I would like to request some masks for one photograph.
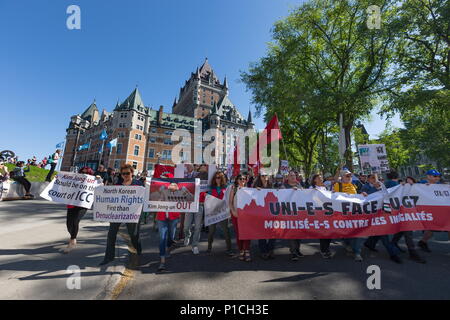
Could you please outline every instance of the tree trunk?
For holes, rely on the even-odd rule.
[[[351,149],[351,130],[353,125],[352,123],[344,126],[345,142],[346,149],[344,157],[345,159],[345,165],[349,170],[353,172],[353,163],[352,159],[353,157]]]

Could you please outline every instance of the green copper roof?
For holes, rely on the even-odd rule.
[[[139,92],[138,88],[135,88],[128,98],[118,107],[115,108],[115,110],[133,110],[143,112],[145,112],[145,108],[144,103]]]
[[[95,98],[93,102],[86,110],[85,110],[81,116],[82,119],[87,120],[91,122],[92,121],[94,116],[94,112],[97,111],[98,113],[97,105],[96,107]]]

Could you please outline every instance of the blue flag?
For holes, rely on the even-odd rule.
[[[64,143],[64,141],[59,143],[58,143],[55,148],[59,149],[63,147]]]
[[[100,140],[106,140],[108,136],[106,131],[104,128],[103,131],[102,131],[100,136]]]
[[[107,147],[110,149],[114,148],[112,147],[117,147],[117,138],[116,138],[112,140],[107,143]]]
[[[90,143],[86,143],[84,144],[79,146],[78,150],[80,151],[89,149],[90,145]]]
[[[103,151],[103,144],[102,144],[98,152],[98,153],[102,153]]]

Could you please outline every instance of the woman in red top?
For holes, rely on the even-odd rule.
[[[208,246],[207,253],[211,253],[212,249],[212,245],[217,225],[220,224],[221,227],[224,233],[227,249],[227,253],[229,256],[233,256],[233,252],[231,248],[231,238],[229,229],[228,224],[228,219],[227,219],[220,222],[213,224],[209,226],[208,242]],[[209,194],[219,199],[223,199],[227,186],[226,179],[224,173],[218,170],[215,174],[211,183],[211,190]]]
[[[79,229],[79,225],[80,221],[87,212],[86,208],[69,205],[67,205],[67,216],[66,223],[67,229],[70,235],[69,245],[63,250],[64,253],[68,253],[76,248],[76,239]],[[95,175],[92,169],[88,167],[82,167],[78,173],[91,175]]]
[[[237,201],[236,192],[241,188],[246,187],[247,183],[247,178],[244,174],[239,174],[236,178],[230,194],[229,203],[230,210],[232,215],[232,221],[235,228],[236,238],[238,247],[240,252],[239,259],[242,261],[250,262],[251,260],[250,250],[251,240],[239,240],[238,224]]]
[[[170,257],[170,248],[176,243],[175,240],[177,225],[179,221],[180,216],[180,212],[157,212],[156,216],[156,220],[158,228],[159,234],[159,242],[160,264],[157,271],[162,271],[166,270],[166,258]],[[168,173],[165,175],[161,175],[161,178],[173,178],[173,174]],[[178,188],[179,187],[176,184],[169,186],[169,189],[174,187]]]

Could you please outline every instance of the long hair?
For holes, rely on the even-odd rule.
[[[268,179],[267,183],[267,187],[264,187],[263,183],[262,182],[261,175],[258,175],[257,179],[256,180],[253,185],[254,188],[272,188],[272,185]]]
[[[227,183],[226,180],[224,173],[221,171],[216,171],[212,178],[211,185],[213,187],[225,187]],[[219,175],[221,176],[220,185],[218,185],[216,181],[216,176]]]
[[[242,177],[246,177],[246,175],[241,173],[239,173],[235,179],[234,182],[234,187],[237,188],[239,187],[239,179]]]
[[[408,180],[406,179],[410,179],[414,182],[412,183],[417,183],[416,179],[412,178],[414,177],[408,176],[405,178],[405,182]]]

